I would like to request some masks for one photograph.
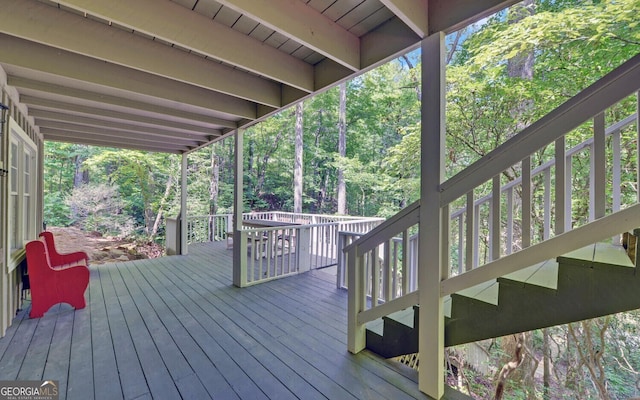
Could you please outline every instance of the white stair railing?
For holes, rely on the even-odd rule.
[[[441,282],[441,297],[499,277],[597,241],[605,239],[640,226],[640,127],[639,118],[640,102],[640,56],[639,54],[597,82],[441,185],[440,190],[440,205],[443,210],[455,210],[451,215],[452,224],[442,227],[443,249],[450,257],[449,275]],[[345,234],[343,241],[347,258],[348,271],[346,284],[349,288],[348,346],[350,351],[356,352],[364,346],[364,323],[417,303],[418,291],[402,292],[402,297],[392,299],[379,289],[391,284],[384,269],[386,249],[396,236],[410,229],[417,230],[420,210],[417,202],[362,237]],[[629,97],[633,98],[637,106],[636,113],[605,127],[605,111]],[[592,137],[579,145],[566,148],[568,134],[589,120],[593,121]],[[532,169],[532,155],[550,145],[554,146],[553,157]],[[579,179],[585,180],[572,165],[587,158],[590,166],[585,190]],[[410,250],[409,239],[403,239],[404,258],[416,257]],[[629,173],[629,165],[622,162],[622,154],[636,160]],[[506,173],[520,172],[511,182],[501,182]],[[581,197],[588,210],[577,209],[573,206]],[[606,197],[608,181],[612,198]]]

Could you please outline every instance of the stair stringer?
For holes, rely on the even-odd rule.
[[[445,318],[445,346],[451,346],[547,327],[583,320],[640,308],[640,279],[638,270],[631,265],[616,265],[582,258],[574,252],[557,258],[558,264],[557,279],[552,283],[553,288],[531,284],[503,277],[497,280],[499,287],[497,305],[492,304],[473,298],[458,294],[451,295],[451,317]],[[390,317],[383,319],[384,335],[378,335],[370,347],[368,332],[367,347],[387,358],[418,352],[418,335],[417,330],[418,306],[415,306],[413,327],[397,321]]]
[[[452,318],[445,322],[445,346],[450,346],[583,320],[640,308],[640,279],[636,268],[567,257],[558,257],[558,267],[557,290],[504,278],[497,279],[500,285],[498,304],[493,313],[488,313],[485,305],[476,318],[472,315],[473,311],[467,310],[464,318],[455,313],[455,299],[452,308]]]

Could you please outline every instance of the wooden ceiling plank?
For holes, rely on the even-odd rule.
[[[41,2],[31,7],[17,7],[9,13],[0,13],[0,31],[53,47],[84,55],[164,77],[255,102],[276,107],[280,106],[280,84],[169,46],[158,41],[151,40],[54,8]]]
[[[350,69],[354,71],[360,70],[360,47],[359,38],[355,36],[342,27],[313,8],[298,0],[217,0],[222,4],[250,17],[255,20],[316,51]]]
[[[312,67],[306,63],[219,23],[170,1],[142,0],[131,1],[127,0],[64,0],[59,3],[128,27],[162,39],[207,56],[249,71],[309,92],[313,91],[313,74]],[[2,1],[11,3],[9,0]]]

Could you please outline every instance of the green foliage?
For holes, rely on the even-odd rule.
[[[47,192],[44,197],[44,222],[49,225],[54,226],[69,226],[72,222],[70,218],[70,209],[66,203],[64,195],[60,192]]]

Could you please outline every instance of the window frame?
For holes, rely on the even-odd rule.
[[[14,119],[9,118],[9,157],[8,161],[9,171],[9,195],[7,232],[8,236],[8,247],[12,260],[21,254],[24,250],[24,246],[29,240],[33,240],[36,235],[36,202],[38,150],[36,143],[29,137]],[[17,263],[9,262],[9,270],[13,269]]]

